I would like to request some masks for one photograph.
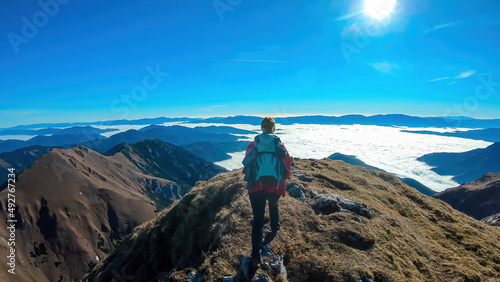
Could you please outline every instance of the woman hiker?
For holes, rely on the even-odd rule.
[[[280,227],[279,218],[278,199],[286,195],[285,181],[290,177],[291,159],[284,145],[275,134],[275,122],[273,118],[267,117],[262,120],[261,126],[262,134],[257,135],[247,148],[245,159],[243,160],[245,177],[247,181],[247,187],[250,200],[253,211],[253,221],[251,237],[252,245],[252,272],[255,273],[261,262],[262,255],[267,256],[271,256],[269,244],[275,237]],[[266,234],[264,241],[262,241],[265,210],[266,201],[268,200],[271,232]]]

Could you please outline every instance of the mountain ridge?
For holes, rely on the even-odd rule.
[[[295,159],[289,187],[301,187],[305,200],[287,196],[280,201],[281,228],[271,246],[275,254],[282,255],[289,281],[382,281],[492,281],[500,278],[500,230],[477,221],[455,210],[443,202],[426,196],[405,185],[395,177],[386,173],[353,166],[339,161]],[[85,277],[84,281],[107,281],[117,278],[116,273],[141,281],[184,281],[192,279],[202,279],[209,281],[241,277],[239,258],[250,254],[250,235],[252,214],[241,170],[220,174],[211,180],[199,183],[181,200],[138,228],[118,245],[115,252],[97,266]],[[325,195],[329,192],[337,193],[343,197],[360,203],[373,212],[373,217],[360,217],[348,212],[337,212],[315,213],[315,194]],[[259,270],[259,274],[278,281],[283,281],[272,271]]]
[[[36,160],[30,167],[17,176],[16,191],[16,241],[19,273],[14,277],[8,275],[5,268],[0,268],[0,277],[6,281],[68,281],[79,280],[98,260],[106,257],[117,242],[133,231],[134,227],[154,217],[155,213],[181,198],[191,184],[210,178],[220,172],[220,168],[210,165],[186,151],[173,145],[150,140],[126,146],[111,156],[106,156],[80,145],[70,149],[53,149]],[[154,157],[142,158],[145,154],[140,150],[150,153],[153,149],[158,156],[167,158],[172,153],[170,164],[190,172],[190,178],[177,177],[176,181],[155,176],[155,171],[148,171],[156,161]],[[8,237],[5,221],[1,221],[0,240]],[[0,204],[0,213],[5,219],[7,202]],[[2,199],[7,199],[7,189],[0,193]],[[2,244],[0,249],[7,254],[6,245]],[[152,164],[150,167],[140,167],[136,164]],[[2,256],[0,262],[5,264],[6,257]],[[172,169],[167,165],[162,172]]]
[[[461,184],[472,182],[480,178],[485,174],[489,172],[496,173],[500,173],[500,162],[497,161],[500,159],[500,142],[497,142],[483,149],[477,149],[461,153],[435,153],[427,154],[418,158],[417,160],[422,161],[433,167],[432,170],[441,175],[453,175],[454,180]]]

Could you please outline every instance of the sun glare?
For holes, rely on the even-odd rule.
[[[371,18],[375,19],[376,20],[382,20],[386,18],[391,14],[394,9],[396,4],[396,0],[365,0],[364,3],[364,13]]]

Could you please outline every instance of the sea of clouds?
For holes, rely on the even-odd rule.
[[[369,125],[315,125],[305,124],[283,125],[277,124],[277,133],[287,148],[291,156],[298,158],[307,158],[320,159],[325,158],[336,152],[348,155],[353,155],[369,165],[377,167],[401,177],[412,178],[434,190],[441,191],[448,188],[460,185],[452,180],[452,176],[442,176],[432,171],[430,166],[416,159],[421,156],[429,153],[442,152],[463,152],[479,148],[485,148],[493,143],[489,142],[461,138],[403,132],[403,130],[430,130],[438,132],[452,132],[458,129],[393,127]],[[230,170],[240,168],[245,152],[230,153],[231,159],[216,163]],[[231,126],[242,129],[252,130],[258,132],[261,127],[244,124],[231,124]],[[251,141],[256,134],[240,135],[240,140]],[[219,125],[221,124],[182,124],[189,127],[200,126]]]

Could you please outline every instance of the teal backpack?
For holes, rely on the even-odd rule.
[[[283,180],[288,170],[282,160],[286,156],[286,152],[280,145],[281,142],[279,137],[273,134],[260,134],[254,138],[255,148],[257,151],[257,155],[255,161],[253,176],[253,181],[257,181],[263,183],[277,183]]]

